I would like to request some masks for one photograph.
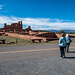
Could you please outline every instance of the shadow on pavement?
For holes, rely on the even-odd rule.
[[[75,59],[75,57],[65,57],[65,59]]]
[[[67,53],[75,53],[75,51],[70,51]]]

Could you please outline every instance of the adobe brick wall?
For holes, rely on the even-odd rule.
[[[61,36],[61,34],[57,33],[55,33],[58,38],[62,37]]]
[[[14,33],[10,33],[6,32],[4,33],[9,35],[7,36],[17,37],[21,39],[27,39],[25,40],[34,39],[43,39],[45,42],[46,38],[42,37],[39,37],[27,35],[22,35]]]
[[[22,35],[14,33],[10,33],[6,32],[4,33],[9,35],[7,36],[17,37],[21,39],[27,39],[25,40],[36,39],[43,39],[43,41],[46,41],[46,37],[33,36],[27,35]],[[62,37],[61,36],[61,34],[55,33],[58,38]]]
[[[75,34],[69,34],[70,37],[75,38]]]
[[[43,41],[46,41],[46,38],[44,37],[35,36],[27,35],[22,35],[14,33],[10,33],[6,32],[4,33],[9,35],[7,36],[17,37],[21,39],[27,39],[25,40],[36,39],[43,39]],[[54,34],[59,38],[61,37],[61,34],[57,33]],[[75,34],[69,34],[70,36],[75,38]]]
[[[41,32],[41,33],[37,35],[37,36],[49,38],[57,38],[56,34],[52,32]]]
[[[61,34],[57,33],[55,33],[58,38],[62,37],[61,36]],[[75,34],[69,34],[70,37],[75,38]]]

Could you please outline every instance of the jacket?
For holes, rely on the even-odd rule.
[[[72,42],[72,39],[70,37],[66,37],[66,43],[68,44]]]
[[[59,46],[64,47],[67,45],[66,42],[66,38],[65,37],[61,37],[59,40]]]

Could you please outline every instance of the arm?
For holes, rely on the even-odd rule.
[[[70,38],[71,43],[72,41],[72,39]]]
[[[61,37],[59,40],[59,45],[61,42]]]

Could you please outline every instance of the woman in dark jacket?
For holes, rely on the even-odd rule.
[[[66,34],[66,38],[65,36],[67,45],[66,47],[67,49],[67,54],[69,52],[69,48],[70,44],[72,41],[71,36],[70,38],[69,34]]]

